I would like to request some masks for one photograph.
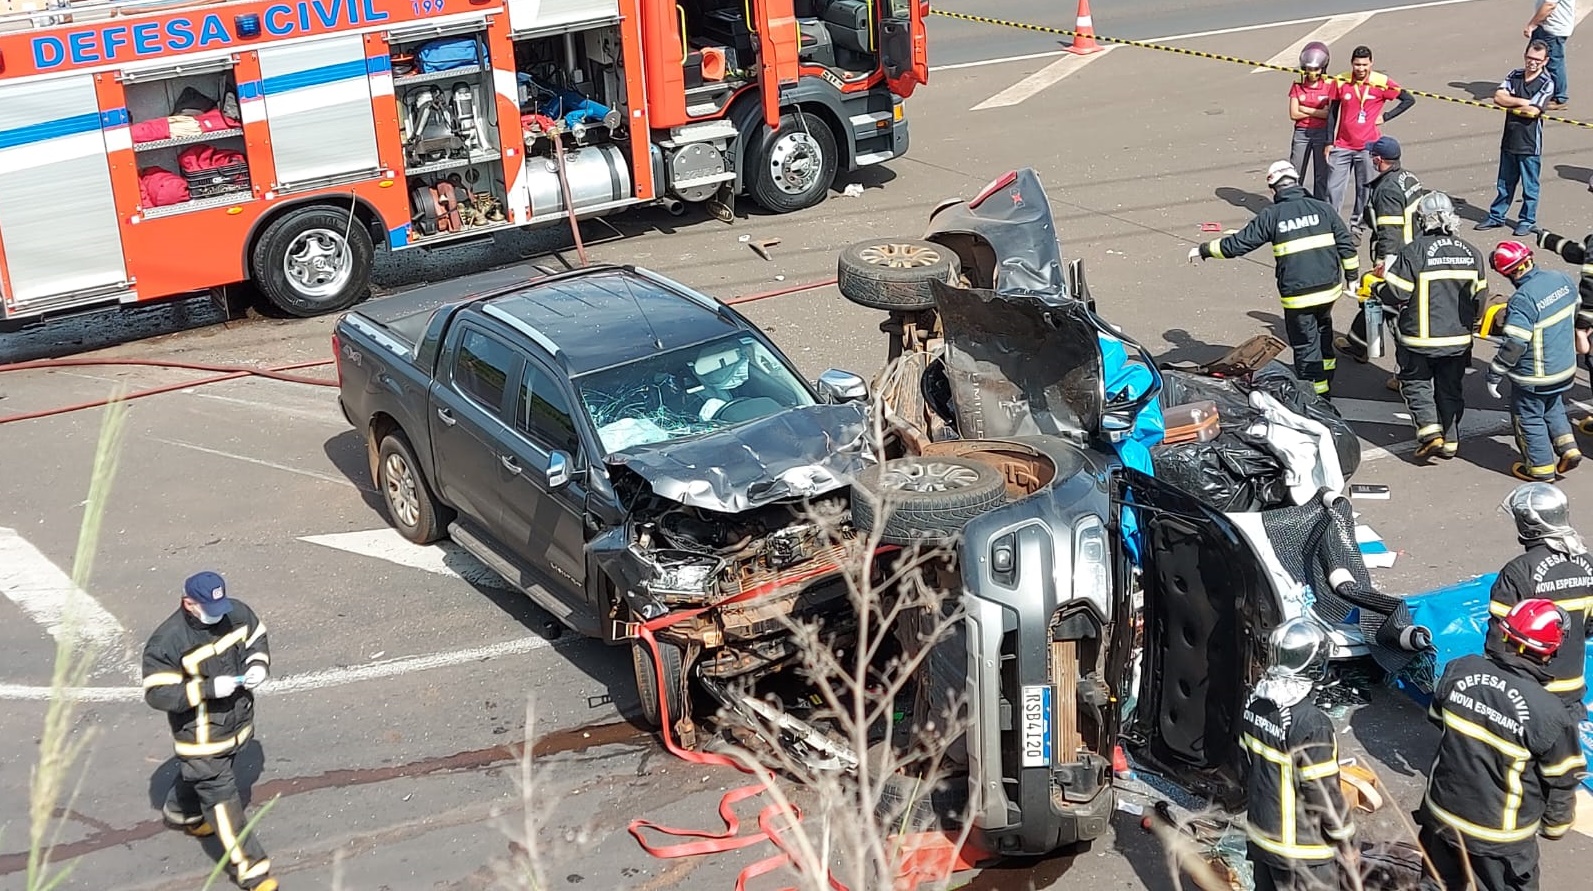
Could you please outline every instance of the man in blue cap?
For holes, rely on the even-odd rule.
[[[243,834],[245,821],[234,774],[233,757],[253,735],[254,689],[267,678],[270,659],[266,628],[246,604],[228,596],[223,577],[207,570],[187,578],[179,608],[156,629],[146,644],[142,659],[144,697],[149,705],[167,713],[180,773],[161,810],[166,823],[196,837],[218,836],[226,851],[228,872],[239,887],[256,891],[275,891],[279,884],[270,875],[270,862],[254,833]]]

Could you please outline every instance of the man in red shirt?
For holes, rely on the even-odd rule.
[[[1302,77],[1291,86],[1288,94],[1290,117],[1295,124],[1289,160],[1303,179],[1309,163],[1312,173],[1311,197],[1325,201],[1328,174],[1327,151],[1330,133],[1328,126],[1330,104],[1337,98],[1339,83],[1325,76],[1330,57],[1328,47],[1319,40],[1305,45],[1299,59]]]
[[[1356,184],[1353,213],[1347,217],[1359,232],[1369,192],[1368,184],[1372,176],[1372,165],[1366,147],[1381,136],[1380,125],[1403,113],[1415,104],[1415,97],[1386,76],[1373,70],[1371,49],[1363,45],[1356,47],[1352,54],[1351,72],[1336,82],[1338,90],[1330,121],[1335,136],[1329,151],[1329,173],[1326,202],[1340,213],[1350,174],[1353,168]],[[1391,99],[1398,103],[1386,112],[1384,106]]]

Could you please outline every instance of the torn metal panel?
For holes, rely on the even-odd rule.
[[[865,403],[803,406],[742,424],[730,429],[665,444],[636,446],[606,457],[609,466],[622,467],[645,479],[657,496],[689,506],[726,513],[737,513],[779,501],[814,497],[847,485],[853,475],[867,463]]]
[[[948,245],[958,252],[964,273],[975,287],[991,289],[1000,294],[1042,294],[1064,301],[1069,293],[1065,267],[1050,204],[1036,172],[1031,168],[1023,168],[991,184],[981,198],[944,206],[931,217],[925,239]]]
[[[1097,431],[1104,400],[1103,363],[1094,328],[1080,303],[1058,304],[1032,294],[1001,294],[990,290],[957,288],[933,281],[932,288],[945,329],[945,371],[950,382],[959,433],[966,438],[1002,438],[1033,435],[1090,436]]]

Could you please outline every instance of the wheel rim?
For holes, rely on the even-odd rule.
[[[968,488],[978,483],[979,475],[975,469],[962,465],[939,462],[910,462],[904,464],[889,466],[882,472],[881,481],[887,490],[921,493],[954,491]]]
[[[791,132],[778,138],[771,150],[769,164],[774,183],[781,192],[790,195],[798,195],[808,192],[818,183],[824,164],[823,153],[817,141],[806,132]]]
[[[901,243],[873,244],[859,251],[860,258],[869,265],[892,268],[913,268],[933,266],[941,262],[941,256],[937,250],[927,246]]]
[[[419,516],[419,496],[414,475],[408,464],[400,455],[388,455],[385,465],[385,494],[390,507],[401,524],[412,527],[418,524]]]
[[[342,232],[317,227],[300,233],[292,239],[284,255],[282,269],[294,289],[306,297],[325,298],[339,293],[348,283],[353,273],[353,255],[348,241]]]

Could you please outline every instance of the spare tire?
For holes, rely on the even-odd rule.
[[[902,545],[955,540],[967,522],[1006,502],[1006,480],[996,467],[979,461],[944,457],[906,457],[883,462],[861,472],[851,486],[853,525],[866,534],[878,531],[881,542]]]
[[[844,249],[838,258],[837,285],[843,297],[857,304],[874,309],[915,311],[935,308],[930,282],[936,280],[955,284],[960,272],[960,264],[955,254],[943,246],[919,239],[882,238],[856,243]]]

